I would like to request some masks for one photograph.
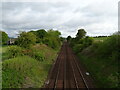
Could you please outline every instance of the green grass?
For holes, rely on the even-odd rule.
[[[7,60],[3,62],[3,88],[6,87],[12,88],[24,86],[26,87],[28,85],[32,86],[30,87],[35,86],[33,87],[41,86],[41,81],[43,81],[42,79],[46,77],[43,77],[46,72],[44,69],[41,65],[41,63],[27,56],[20,56],[22,57],[18,57],[13,59]],[[40,82],[37,82],[38,81]]]
[[[34,54],[34,52],[43,53],[44,57],[45,57],[43,61],[40,61],[29,55],[17,56],[18,57],[3,60],[3,75],[2,73],[3,79],[2,84],[3,88],[25,88],[30,87],[39,88],[43,85],[45,80],[46,80],[48,73],[48,72],[52,65],[57,55],[58,49],[57,51],[50,48],[45,45],[41,44],[43,45],[38,44],[34,46],[31,49]],[[7,53],[6,51],[3,53]]]
[[[8,59],[9,55],[8,56],[7,50],[9,46],[5,45],[5,46],[0,47],[0,53],[2,56],[2,61]]]
[[[118,74],[119,76],[118,71],[118,65],[117,61],[111,61],[108,59],[93,57],[89,57],[85,55],[81,54],[78,55],[80,59],[86,67],[87,69],[90,73],[94,79],[97,87],[104,88],[114,88],[118,87],[118,81],[119,83],[118,78]]]
[[[120,76],[120,74],[118,72],[118,59],[120,55],[120,50],[119,48],[120,44],[119,39],[120,41],[120,36],[116,35],[112,35],[111,37],[106,37],[105,36],[104,41],[98,41],[98,43],[95,39],[92,45],[86,48],[81,52],[78,52],[77,54],[81,61],[86,67],[87,69],[90,73],[94,79],[95,81],[96,86],[102,88],[117,88],[119,87],[118,84],[119,83],[118,76]],[[104,39],[102,38],[101,38],[102,40]]]
[[[98,37],[100,38],[97,37],[92,38],[95,40],[93,41],[103,41],[109,38],[110,37]]]

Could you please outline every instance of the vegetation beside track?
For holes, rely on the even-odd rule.
[[[83,41],[84,43],[81,43],[82,40],[85,39],[86,36],[85,35],[81,38],[75,42],[76,38],[71,38],[69,41],[71,46],[76,54],[82,62],[86,67],[89,72],[94,79],[97,87],[104,88],[116,88],[120,87],[118,85],[119,82],[118,77],[120,76],[118,72],[118,59],[120,55],[120,46],[119,48],[120,44],[120,36],[119,34],[116,34],[112,35],[108,37],[100,37],[96,39],[96,38],[91,39],[93,40],[92,43],[87,46],[85,46],[84,42],[85,43],[89,43],[89,41],[85,40]],[[84,47],[81,47],[82,46]]]
[[[25,54],[21,56],[22,55],[18,55],[13,58],[7,59],[3,61],[3,72],[2,76],[3,80],[2,82],[3,84],[3,88],[19,88],[34,87],[39,88],[43,85],[45,80],[47,77],[48,72],[51,66],[57,55],[58,50],[54,50],[51,48],[50,48],[43,44],[42,45],[38,44],[36,46],[35,44],[31,50],[34,49],[31,54],[26,54],[25,52]],[[24,53],[26,49],[23,49]],[[9,47],[13,47],[15,46],[11,46]],[[6,52],[8,51],[4,52],[4,53],[8,53]],[[18,48],[18,46],[15,47]],[[6,46],[5,48],[7,48]],[[32,54],[33,56],[31,56]],[[34,55],[33,54],[34,52]]]
[[[54,61],[55,60],[61,46],[62,41],[60,36],[60,32],[58,31],[50,30],[46,32],[46,31],[42,29],[42,30],[26,32],[22,32],[16,40],[14,44],[15,45],[4,45],[4,42],[3,45],[5,46],[0,47],[0,51],[2,52],[2,87],[5,88],[30,88],[28,87],[37,88],[41,88],[44,83],[47,77],[49,70],[51,67]],[[46,34],[43,34],[44,33]]]

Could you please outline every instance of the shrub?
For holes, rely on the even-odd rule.
[[[45,58],[44,54],[40,51],[38,50],[30,49],[32,50],[25,49],[27,50],[24,50],[23,54],[24,52],[24,54],[29,56],[39,61],[43,61]]]
[[[22,56],[23,55],[22,50],[24,50],[20,47],[16,46],[12,46],[8,47],[8,48],[7,52],[9,56],[9,58],[13,58],[18,56]]]
[[[84,48],[88,47],[88,46],[92,45],[93,41],[93,38],[88,36],[87,36],[84,38],[80,39],[78,43],[81,44],[85,45],[84,46]]]
[[[83,50],[83,46],[84,48],[83,44],[75,44],[73,48],[73,50],[76,52],[74,53],[78,53]]]
[[[99,46],[100,46],[101,42],[93,42],[93,43],[90,48],[90,49],[94,54],[96,52],[96,48],[97,50]]]
[[[44,41],[45,44],[54,49],[57,49],[60,45],[60,38],[48,37],[50,38],[45,38]]]
[[[120,44],[119,40],[120,42],[120,34],[119,36],[117,35],[113,35],[107,39],[102,43],[99,45],[98,49],[96,49],[96,53],[101,57],[108,57],[116,54],[114,54],[114,53],[119,52]],[[119,54],[120,53],[118,53],[118,54]]]
[[[8,39],[8,34],[6,32],[2,31],[0,31],[0,43],[2,41],[3,46],[5,44],[7,44],[7,42],[9,38]]]
[[[17,44],[17,45],[21,46],[19,47],[30,48],[30,46],[35,44],[36,42],[36,35],[30,32],[22,32],[18,38],[17,42],[16,40]]]
[[[44,61],[45,58],[43,53],[39,52],[33,52],[33,53],[32,57],[39,61]]]
[[[88,36],[87,35],[84,39],[83,43],[85,47],[87,47],[91,45],[92,45],[93,41],[93,38]]]

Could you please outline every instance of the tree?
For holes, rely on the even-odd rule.
[[[2,34],[1,37],[2,35],[1,39],[2,37],[1,41],[2,39],[2,44],[7,44],[7,42],[9,38],[8,39],[8,34],[6,32],[2,31],[0,31],[0,34]]]
[[[61,34],[58,30],[55,31],[51,29],[49,30],[48,30],[47,34],[48,32],[47,36],[50,36],[59,38]]]
[[[47,34],[47,33],[44,29],[40,29],[39,31],[38,29],[36,33],[39,38],[43,39]]]
[[[77,41],[79,39],[81,39],[86,35],[86,31],[83,29],[79,29],[77,35],[76,33],[76,37]]]
[[[28,48],[32,45],[36,43],[36,35],[30,32],[24,32],[20,33],[20,36],[18,37],[17,44],[18,45],[21,47]]]
[[[55,31],[51,29],[52,30],[48,30],[47,35],[44,39],[44,44],[45,44],[51,47],[52,48],[56,49],[57,48],[60,46],[61,42],[60,35],[62,34],[58,31]]]
[[[37,36],[37,41],[35,42],[41,43],[39,42],[43,42],[43,38],[47,36],[47,32],[43,29],[39,29],[41,30],[33,31],[29,31],[31,32]]]
[[[68,43],[71,39],[71,36],[68,36],[67,39]]]

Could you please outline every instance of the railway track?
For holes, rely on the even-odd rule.
[[[88,78],[85,74],[85,71],[82,71],[80,67],[79,63],[76,58],[72,51],[67,42],[64,42],[62,46],[59,54],[56,61],[51,70],[48,76],[47,83],[45,83],[44,88],[48,88],[49,90],[49,88],[55,90],[59,88],[61,89],[72,88],[76,88],[74,89],[79,90],[80,88],[84,88],[89,90],[89,88],[93,88],[92,81],[89,81],[92,79],[88,79],[91,77]]]

